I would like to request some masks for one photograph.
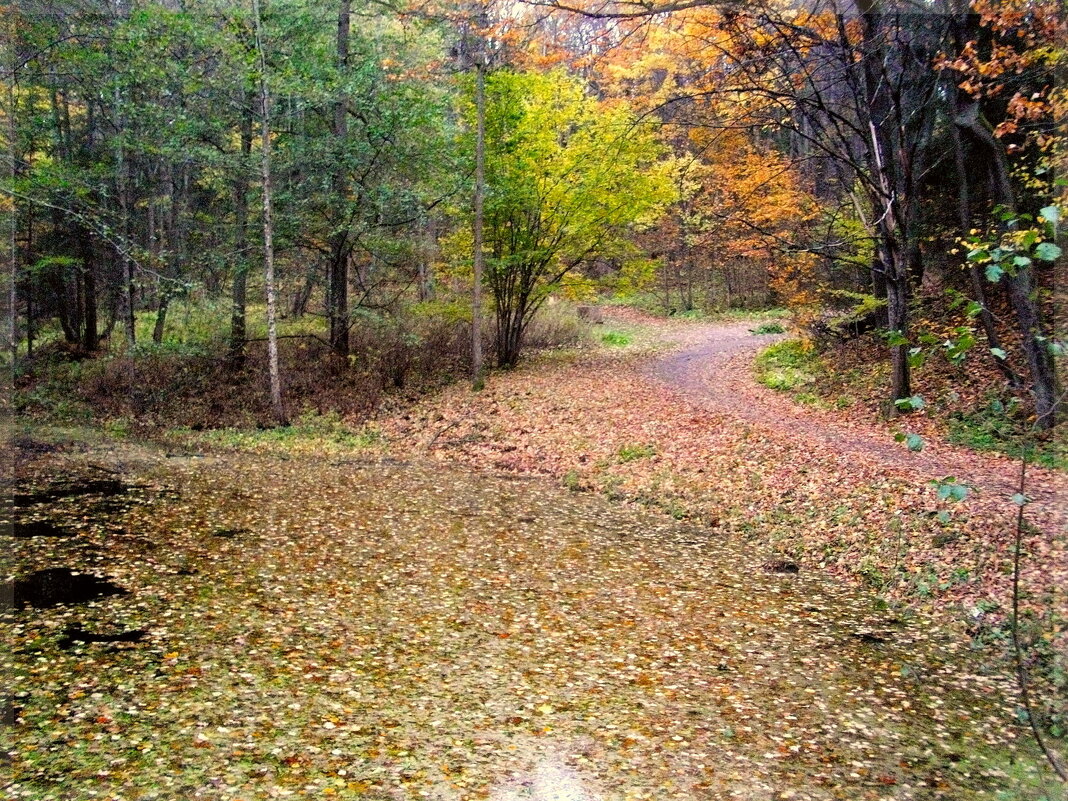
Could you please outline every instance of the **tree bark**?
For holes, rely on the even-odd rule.
[[[84,229],[80,232],[83,261],[82,266],[82,292],[83,314],[82,346],[86,352],[96,351],[98,344],[97,299],[96,282],[95,244],[89,231]]]
[[[277,319],[273,240],[271,163],[270,96],[268,87],[259,0],[252,0],[253,4],[257,54],[259,65],[259,94],[261,117],[261,164],[263,219],[264,259],[267,312],[268,342],[268,370],[272,411],[277,423],[283,426],[288,424],[282,396],[278,352]]]
[[[1045,344],[1042,323],[1030,266],[1020,266],[1009,272],[1006,280],[1024,351],[1030,368],[1037,426],[1042,429],[1052,428],[1056,424],[1057,401],[1056,377],[1052,357]],[[1014,219],[1017,209],[1008,160],[1004,149],[981,117],[977,103],[972,103],[957,114],[954,121],[956,125],[968,131],[987,151],[991,158],[994,194],[998,203]]]
[[[887,311],[889,330],[906,338],[908,331],[908,306],[907,277],[909,262],[908,254],[895,243],[891,243],[889,252],[885,254],[883,260],[889,271],[887,286]],[[908,346],[904,344],[891,345],[892,395],[894,401],[911,397],[910,372],[908,358]]]
[[[19,273],[18,222],[18,209],[13,201],[7,213],[9,223],[8,240],[10,268],[7,316],[9,345],[11,362],[10,369],[17,364],[18,351],[18,316],[17,312]],[[8,147],[8,164],[9,178],[13,187],[17,177],[19,160],[17,151],[18,143],[15,124],[16,101],[14,72],[13,71],[6,82],[6,112]],[[13,69],[17,59],[14,32],[14,21],[10,20],[11,30],[5,30],[7,65]],[[29,299],[29,285],[27,281],[27,345],[28,355],[32,354],[32,309]]]
[[[472,311],[472,383],[477,388],[483,380],[484,362],[482,348],[482,284],[484,269],[483,230],[485,179],[485,55],[481,50],[476,55],[476,136],[473,238],[473,274]],[[518,357],[518,348],[515,348],[515,357]],[[515,361],[507,361],[509,365]]]
[[[348,131],[349,98],[346,89],[342,87],[334,105],[333,132],[337,157],[337,162],[333,178],[333,191],[338,207],[338,229],[331,235],[331,254],[329,263],[328,294],[329,341],[336,355],[342,359],[347,358],[349,350],[349,322],[348,299],[349,261],[348,207],[349,181],[344,156]],[[338,73],[343,83],[348,80],[349,50],[351,15],[351,0],[341,0],[338,22],[336,57]]]
[[[152,339],[155,344],[162,343],[165,330],[166,319],[169,307],[170,299],[170,293],[160,288],[157,309],[153,329]]]
[[[291,307],[291,315],[294,317],[302,317],[306,312],[316,281],[316,276],[317,268],[314,264],[307,269],[304,282],[301,287],[295,295]]]
[[[230,342],[230,359],[236,361],[243,357],[247,334],[247,314],[248,236],[248,180],[246,171],[250,167],[253,132],[253,111],[250,100],[242,89],[242,115],[240,125],[240,162],[234,188],[235,210],[235,248],[237,257],[232,289]]]
[[[990,356],[1012,387],[1019,387],[1022,381],[1005,359],[994,352],[1003,350],[996,328],[994,318],[988,307],[983,276],[977,263],[969,262],[969,276],[975,301],[980,305],[979,319],[986,337]],[[958,182],[957,193],[958,221],[962,235],[967,233],[972,227],[970,188],[963,142],[958,126],[954,124],[949,126],[954,152],[954,159]]]

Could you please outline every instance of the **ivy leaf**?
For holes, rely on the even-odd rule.
[[[1048,222],[1055,225],[1058,223],[1061,217],[1059,207],[1051,205],[1043,208],[1039,211],[1040,216]]]
[[[1050,242],[1041,242],[1035,248],[1035,254],[1037,258],[1043,261],[1052,262],[1057,260],[1061,254],[1061,248]]]
[[[991,348],[990,351],[992,355],[996,358],[1000,360],[1004,360],[1007,358],[1007,354],[1005,350],[1001,348]]]
[[[1028,497],[1020,493],[1015,493],[1011,499],[1013,503],[1019,506],[1025,506],[1030,500]]]
[[[1023,268],[1031,265],[1032,261],[1029,257],[1023,256],[1016,256],[1013,260],[1013,265],[1019,268]]]
[[[922,450],[924,445],[924,439],[919,435],[914,433],[910,433],[905,437],[907,449],[912,452],[918,452]]]
[[[995,263],[991,263],[987,265],[985,272],[987,280],[994,283],[998,282],[1004,276],[1004,271],[1001,266]]]

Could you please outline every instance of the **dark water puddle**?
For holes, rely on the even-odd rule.
[[[95,643],[138,642],[143,640],[147,633],[145,629],[140,629],[109,633],[91,632],[77,625],[71,625],[65,629],[64,636],[58,643],[59,647],[66,649],[70,648],[79,643],[87,644]]]
[[[218,538],[231,539],[251,533],[247,528],[220,528],[212,531],[212,536]]]
[[[801,568],[794,562],[786,560],[774,560],[764,564],[763,569],[767,572],[771,573],[790,574],[798,574]]]
[[[68,568],[51,568],[38,571],[16,580],[5,588],[12,592],[15,607],[47,608],[62,604],[75,604],[84,603],[103,597],[128,594],[127,590],[105,579],[91,574],[77,573]]]
[[[44,503],[49,503],[65,498],[84,496],[98,496],[109,498],[126,494],[131,487],[117,479],[87,479],[56,482],[42,489],[32,492],[15,493],[14,498],[14,506],[22,508]]]
[[[13,523],[10,532],[13,537],[18,538],[51,537],[67,537],[74,536],[74,532],[47,521],[17,521]]]
[[[53,453],[61,450],[60,446],[51,443],[47,443],[27,436],[16,436],[12,441],[12,446],[17,450],[28,453],[41,454]]]

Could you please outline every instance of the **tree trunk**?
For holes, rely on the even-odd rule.
[[[432,268],[433,255],[435,251],[434,218],[429,215],[424,215],[422,222],[423,246],[420,253],[417,268],[417,274],[419,299],[422,303],[428,301],[433,297],[434,292]]]
[[[497,314],[497,362],[499,367],[514,367],[518,362],[521,350],[523,325],[522,324],[522,314],[515,310],[508,310]]]
[[[349,237],[347,229],[349,197],[349,181],[343,155],[345,151],[348,132],[349,97],[344,87],[339,93],[334,105],[333,136],[338,159],[333,178],[333,191],[339,210],[338,218],[339,228],[331,237],[331,251],[328,280],[328,311],[330,344],[337,356],[343,359],[348,356],[349,346],[348,282],[349,276]],[[343,83],[348,80],[351,0],[341,0],[338,22],[336,57],[338,70]]]
[[[997,333],[993,316],[988,308],[983,276],[977,263],[969,261],[969,276],[975,301],[980,305],[979,319],[986,337],[990,356],[1012,387],[1018,387],[1022,384],[1020,378],[1005,359],[994,351],[1003,351],[1000,339]],[[972,226],[970,191],[963,140],[956,124],[949,126],[954,152],[954,157],[958,183],[957,201],[958,205],[958,222],[962,235],[970,230]]]
[[[315,265],[311,265],[307,270],[303,284],[294,297],[291,307],[291,315],[294,317],[302,317],[306,312],[316,281],[316,270]]]
[[[83,258],[82,271],[82,292],[83,314],[82,345],[87,352],[95,351],[98,345],[97,299],[96,282],[95,246],[89,231],[84,230],[80,232]]]
[[[247,335],[247,300],[248,248],[248,181],[246,170],[251,166],[250,162],[253,133],[253,112],[249,99],[242,89],[242,116],[240,126],[241,156],[237,179],[234,188],[235,210],[235,247],[237,257],[232,289],[231,325],[229,346],[231,360],[240,360],[244,353]]]
[[[887,308],[888,326],[891,332],[907,338],[908,332],[908,302],[907,281],[909,258],[904,249],[891,244],[890,251],[883,256],[883,261],[887,268]],[[907,344],[891,345],[892,391],[892,398],[894,401],[911,397],[910,375]]]
[[[1056,422],[1057,401],[1056,396],[1056,377],[1051,354],[1047,349],[1030,266],[1019,266],[1006,276],[1010,300],[1015,314],[1023,348],[1030,368],[1036,416],[1036,427],[1043,429],[1052,428]],[[997,202],[1014,219],[1017,211],[1007,154],[980,116],[978,103],[972,103],[957,114],[954,121],[956,125],[969,131],[991,156],[993,187]]]
[[[8,333],[11,363],[8,370],[16,366],[18,354],[18,315],[17,311],[19,274],[18,221],[18,210],[13,201],[7,211],[9,226],[9,236],[8,240],[10,267],[7,319],[9,325]],[[10,185],[14,186],[18,173],[18,141],[16,135],[15,119],[16,109],[15,81],[12,73],[6,82],[7,96],[7,112],[8,164]],[[32,354],[32,310],[27,290],[27,343],[28,355]],[[13,70],[17,57],[14,38],[10,31],[7,38],[8,64]],[[10,376],[9,371],[5,371],[5,376]],[[12,29],[15,22],[11,21]]]
[[[477,388],[483,380],[482,325],[482,284],[484,268],[483,239],[483,228],[485,181],[485,54],[480,51],[476,56],[476,143],[473,236],[473,273],[472,314],[472,383]],[[511,352],[511,347],[500,353]],[[519,348],[515,348],[515,359]],[[508,365],[515,361],[506,361]]]
[[[152,339],[155,344],[162,344],[165,328],[166,318],[169,306],[170,298],[170,293],[161,288],[159,291],[158,305],[153,330]]]
[[[272,409],[276,422],[280,425],[288,425],[282,397],[278,353],[276,298],[273,240],[271,164],[270,98],[267,84],[266,63],[262,36],[259,0],[253,0],[256,46],[259,65],[259,85],[261,120],[261,160],[264,256],[268,335],[268,368]]]

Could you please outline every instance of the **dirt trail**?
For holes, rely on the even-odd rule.
[[[7,798],[271,799],[282,796],[455,801],[762,801],[787,797],[799,801],[985,801],[1036,770],[1009,778],[1002,767],[1029,758],[1008,718],[1012,687],[996,675],[980,675],[967,655],[921,626],[874,607],[871,597],[814,571],[776,573],[748,543],[541,479],[523,481],[437,465],[222,454],[182,459],[127,444],[49,453],[21,466],[23,495],[48,498],[70,478],[103,469],[144,490],[134,503],[97,518],[87,498],[69,497],[27,506],[37,514],[95,521],[76,536],[10,543],[16,574],[60,563],[110,576],[128,592],[91,603],[15,611],[0,622],[0,633],[11,646],[15,724],[0,735],[12,771],[3,788]],[[91,631],[146,630],[142,642],[63,644],[56,639],[73,620]]]
[[[832,449],[844,464],[858,457],[878,460],[888,469],[922,482],[951,476],[988,495],[1006,499],[1018,491],[1019,463],[997,454],[982,454],[928,437],[921,452],[909,452],[904,445],[894,441],[886,426],[845,417],[849,412],[831,412],[797,404],[787,396],[759,385],[752,376],[752,358],[756,351],[783,337],[779,336],[753,336],[750,323],[709,326],[700,332],[699,341],[650,364],[646,374],[681,394],[692,403],[754,425],[806,441],[817,447]],[[1036,468],[1027,486],[1027,493],[1044,512],[1064,523],[1064,515],[1057,502],[1066,489],[1063,477]]]

